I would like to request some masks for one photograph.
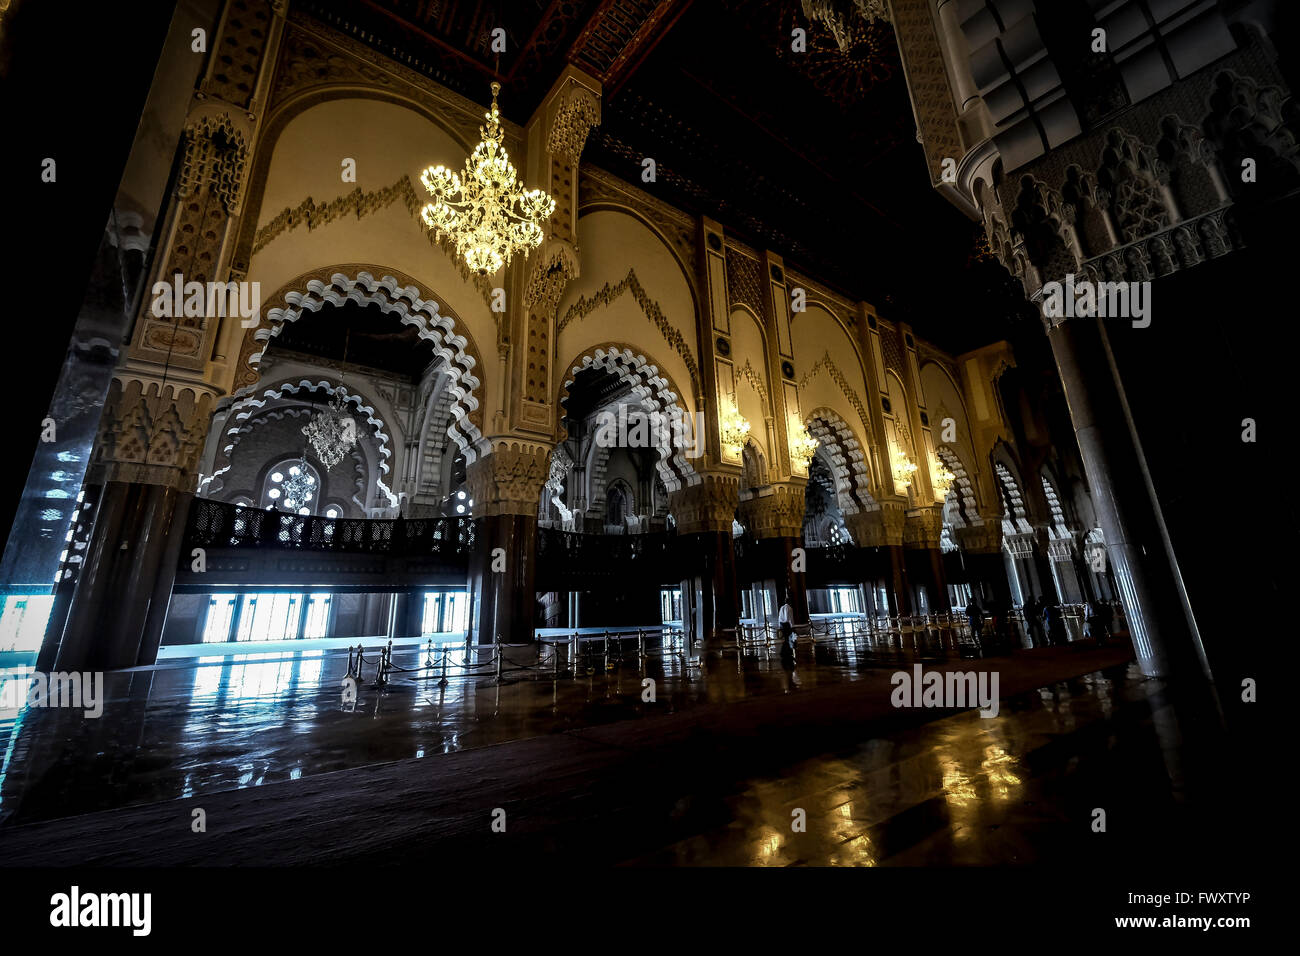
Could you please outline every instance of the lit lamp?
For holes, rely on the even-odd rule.
[[[543,242],[542,226],[554,212],[557,201],[542,190],[524,190],[503,146],[505,132],[501,129],[496,99],[501,84],[492,82],[492,107],[486,115],[487,125],[480,127],[481,141],[470,156],[462,173],[458,174],[442,166],[426,168],[420,180],[434,199],[421,210],[422,221],[439,237],[448,236],[472,271],[481,275],[493,275],[517,253],[526,253]]]
[[[788,424],[789,447],[792,460],[806,472],[809,467],[818,447],[818,441],[811,436],[802,422],[792,416]]]
[[[896,491],[905,492],[910,486],[913,476],[918,470],[918,466],[913,463],[895,446],[891,444],[890,448],[893,480]]]
[[[721,402],[719,420],[719,432],[721,443],[733,457],[740,457],[749,434],[751,425],[740,413],[734,399],[728,396]]]
[[[933,489],[937,500],[941,501],[945,500],[954,483],[956,476],[936,457],[932,457],[930,463]]]

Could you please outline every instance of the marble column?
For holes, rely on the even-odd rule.
[[[802,533],[805,502],[805,483],[802,479],[785,483],[774,484],[762,489],[752,497],[738,504],[741,519],[759,543],[759,553],[763,562],[763,579],[773,582],[778,603],[786,597],[790,599],[796,622],[808,621],[807,584],[806,572],[794,570],[793,550],[804,547]]]
[[[537,536],[537,511],[542,488],[548,477],[550,446],[527,440],[497,439],[489,455],[475,459],[466,469],[466,483],[474,502],[475,542],[469,565],[469,586],[471,598],[471,636],[478,644],[533,644],[537,602],[534,584]]]
[[[1175,676],[1192,683],[1210,679],[1209,666],[1181,582],[1180,572],[1163,524],[1160,509],[1100,322],[1093,319],[1068,319],[1049,329],[1048,338],[1057,364],[1106,546],[1107,557],[1129,625],[1132,641],[1142,672],[1149,676]]]
[[[853,541],[863,548],[875,548],[881,556],[881,572],[886,585],[889,614],[893,616],[914,614],[914,607],[903,545],[905,516],[902,500],[884,502],[872,510],[846,515],[845,522]]]
[[[55,658],[58,670],[106,670],[153,663],[171,595],[196,477],[195,469],[213,394],[204,388],[161,385],[120,371],[110,388],[87,481],[104,485],[99,507]]]
[[[736,628],[739,618],[739,600],[732,534],[732,526],[738,502],[738,478],[730,474],[706,473],[695,476],[698,482],[669,492],[669,510],[675,519],[680,553],[699,556],[683,580],[683,596],[691,595],[691,619],[687,624],[693,640],[713,641],[721,638],[724,631]]]

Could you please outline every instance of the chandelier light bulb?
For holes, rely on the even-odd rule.
[[[728,397],[723,400],[720,408],[719,425],[720,439],[723,445],[735,456],[740,456],[751,429],[750,424],[740,413],[734,398]]]
[[[486,125],[480,127],[481,140],[471,154],[461,175],[443,166],[425,168],[419,179],[434,200],[423,207],[420,218],[438,238],[449,237],[472,272],[481,275],[495,274],[517,254],[525,254],[544,240],[543,225],[555,211],[556,200],[541,189],[524,190],[504,145],[497,99],[501,84],[493,82],[491,110],[485,114]]]
[[[818,447],[818,441],[809,434],[805,425],[792,415],[788,427],[790,453],[793,460],[805,470],[809,467]]]

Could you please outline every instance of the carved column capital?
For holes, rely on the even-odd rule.
[[[939,549],[943,523],[942,506],[938,506],[913,510],[905,515],[903,544],[907,547],[921,549]]]
[[[762,539],[778,537],[798,537],[802,536],[805,502],[804,482],[791,482],[773,485],[751,498],[739,503],[739,510],[742,520],[757,538]]]
[[[192,492],[197,488],[199,459],[207,433],[210,413],[216,392],[201,383],[161,383],[145,377],[115,377],[110,387],[88,476],[94,482],[118,481],[172,487],[184,492]]]
[[[490,454],[479,457],[466,468],[466,485],[474,502],[472,511],[474,518],[504,515],[536,516],[541,491],[549,476],[550,444],[508,438],[492,440]]]
[[[855,544],[862,547],[901,546],[904,540],[905,512],[901,504],[885,501],[874,509],[845,516],[845,522]]]
[[[739,480],[736,476],[714,473],[706,473],[699,476],[700,482],[669,492],[669,511],[673,516],[677,530],[681,535],[704,532],[724,532],[730,535],[738,502]]]

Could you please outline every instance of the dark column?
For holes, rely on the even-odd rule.
[[[475,520],[475,545],[469,567],[469,589],[474,603],[472,613],[472,633],[478,644],[491,644],[498,639],[505,644],[533,643],[535,608],[534,563],[537,535],[536,516],[518,515],[495,515]]]
[[[938,548],[926,548],[931,571],[930,576],[933,586],[933,610],[938,613],[949,613],[951,609],[947,586],[947,578],[942,551]]]
[[[773,539],[780,562],[779,568],[773,568],[780,574],[777,578],[778,588],[778,596],[788,596],[797,622],[807,621],[809,616],[806,572],[793,570],[793,553],[795,549],[804,549],[803,537],[783,536]]]
[[[147,666],[155,663],[165,626],[178,564],[182,560],[192,560],[189,552],[182,553],[189,513],[194,497],[193,493],[187,492],[177,494],[171,525],[168,529],[147,614],[145,619],[136,661],[137,666]],[[308,597],[304,596],[304,610]]]
[[[912,597],[910,583],[907,572],[904,550],[901,545],[886,545],[885,549],[889,562],[889,589],[892,597],[891,604],[891,615],[910,615],[914,613],[914,603]]]
[[[1142,672],[1149,676],[1176,675],[1192,683],[1209,678],[1209,669],[1156,498],[1099,320],[1074,319],[1055,326],[1048,335],[1058,367],[1107,550],[1107,556],[1130,627],[1133,644]]]

